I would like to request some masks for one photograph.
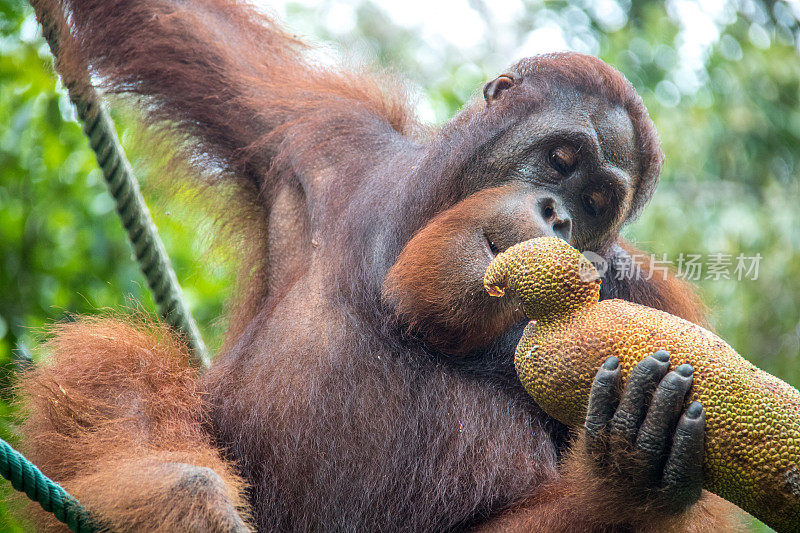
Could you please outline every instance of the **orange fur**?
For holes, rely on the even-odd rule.
[[[223,530],[236,523],[236,509],[247,518],[243,484],[228,456],[247,480],[254,524],[264,529],[330,530],[387,528],[464,530],[510,510],[494,524],[519,525],[535,530],[613,529],[620,523],[615,507],[636,519],[635,497],[604,501],[599,478],[576,458],[557,471],[556,457],[567,447],[563,429],[541,412],[522,391],[509,360],[519,336],[517,312],[492,301],[482,292],[482,257],[464,257],[461,238],[481,239],[482,220],[496,212],[503,188],[464,177],[485,175],[480,156],[503,131],[565,88],[597,96],[625,109],[634,126],[640,167],[625,218],[635,217],[655,189],[662,157],[656,132],[638,95],[617,71],[595,58],[567,53],[529,58],[512,67],[527,78],[519,97],[472,103],[436,135],[422,142],[402,92],[368,76],[314,64],[303,45],[252,6],[231,0],[35,0],[36,13],[61,19],[59,70],[69,78],[82,75],[87,65],[106,90],[135,96],[149,124],[176,137],[183,156],[211,183],[229,182],[250,208],[245,212],[223,205],[245,229],[245,278],[222,354],[204,380],[209,392],[208,405],[181,347],[160,327],[104,319],[59,326],[50,345],[54,363],[27,376],[21,386],[31,414],[25,426],[30,457],[82,501],[110,528],[125,530]],[[606,284],[610,293],[688,317],[701,316],[690,290],[678,283],[635,279]],[[667,524],[657,513],[658,525],[714,527],[716,507],[704,504]],[[410,339],[397,329],[395,311],[424,339]],[[440,354],[474,352],[456,361]]]
[[[483,190],[469,197],[436,217],[412,238],[388,273],[383,287],[384,297],[396,307],[396,311],[411,331],[447,354],[461,354],[485,345],[524,317],[520,310],[509,305],[508,301],[489,297],[479,283],[491,259],[489,255],[481,252],[485,237],[481,229],[491,217],[496,217],[499,208],[508,198],[510,186]]]
[[[637,495],[630,495],[623,484],[611,483],[597,471],[594,461],[585,451],[584,435],[582,431],[562,462],[560,476],[544,486],[526,502],[478,529],[487,532],[522,532],[537,531],[549,533],[632,531],[654,533],[703,533],[743,531],[742,514],[734,505],[711,493],[704,491],[700,501],[692,506],[683,514],[664,513],[653,503],[632,505]]]
[[[57,480],[95,515],[100,523],[116,531],[156,530],[169,523],[191,525],[203,530],[223,526],[231,519],[223,513],[227,506],[247,516],[247,507],[242,497],[244,485],[232,465],[222,459],[203,427],[204,402],[195,371],[189,366],[187,349],[176,342],[168,328],[145,323],[125,323],[106,318],[56,325],[53,338],[45,345],[52,361],[24,374],[19,387],[29,415],[22,428],[26,437],[26,452],[45,474]],[[220,505],[203,505],[203,500],[218,501]],[[57,526],[51,518],[48,528]]]

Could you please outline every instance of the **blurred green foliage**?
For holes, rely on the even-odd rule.
[[[0,207],[0,437],[15,443],[14,414],[10,402],[17,346],[33,348],[48,322],[67,320],[74,314],[92,314],[125,308],[155,313],[154,303],[132,254],[95,160],[64,91],[54,76],[48,47],[41,39],[29,6],[20,0],[0,1]],[[156,191],[148,191],[145,180],[145,193],[191,309],[212,349],[220,337],[223,300],[229,292],[230,273],[220,255],[209,249],[210,222],[199,218],[199,213],[178,200],[167,205]],[[127,140],[135,135],[132,120],[117,115],[119,129],[133,166],[144,178],[149,155]],[[4,502],[11,493],[8,483],[0,482],[0,531],[31,530],[9,514]]]
[[[492,77],[546,36],[556,36],[564,46],[598,55],[620,69],[640,91],[660,132],[667,159],[659,191],[641,219],[625,230],[628,238],[676,263],[681,254],[724,254],[762,257],[757,279],[737,280],[731,265],[731,279],[702,279],[698,281],[714,329],[754,363],[800,387],[800,56],[798,52],[798,3],[745,0],[716,2],[616,0],[567,2],[520,1],[518,12],[503,20],[489,2],[464,0],[464,8],[476,11],[484,27],[469,46],[458,46],[412,24],[399,25],[387,9],[372,1],[326,1],[313,5],[290,3],[282,5],[287,25],[320,41],[330,40],[349,52],[343,59],[358,63],[370,61],[403,74],[423,116],[441,123]],[[33,347],[43,326],[79,314],[126,307],[153,311],[153,303],[134,261],[95,162],[63,90],[53,75],[48,49],[39,36],[29,5],[20,0],[0,0],[0,438],[16,441],[12,390],[16,348]],[[223,323],[220,319],[233,274],[223,251],[208,248],[213,228],[188,201],[162,198],[160,190],[147,186],[147,175],[159,168],[133,139],[134,119],[115,108],[119,131],[130,158],[144,184],[144,190],[192,310],[210,346],[218,344]],[[30,526],[12,515],[8,484],[0,483],[0,531],[24,531]]]

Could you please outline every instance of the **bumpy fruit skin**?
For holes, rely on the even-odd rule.
[[[694,367],[693,385],[686,401],[700,400],[707,416],[704,468],[704,487],[744,509],[778,531],[800,531],[800,391],[754,366],[735,352],[727,343],[706,329],[665,312],[620,300],[599,301],[599,276],[587,269],[587,259],[561,239],[547,237],[520,243],[497,256],[487,271],[484,284],[489,293],[500,297],[507,288],[516,292],[531,323],[527,326],[516,351],[515,365],[521,381],[539,406],[551,416],[570,426],[583,425],[591,386],[600,365],[611,355],[619,357],[623,384],[636,364],[660,348],[671,353],[671,370],[686,362]]]

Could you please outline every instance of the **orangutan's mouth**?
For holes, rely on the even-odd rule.
[[[484,238],[484,247],[487,254],[492,261],[501,251],[494,242],[487,234],[484,230],[483,234]]]

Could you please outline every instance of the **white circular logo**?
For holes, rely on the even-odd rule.
[[[585,282],[589,282],[597,280],[599,275],[601,279],[608,270],[608,263],[606,259],[595,252],[589,251],[583,253],[583,256],[580,261],[579,272],[580,279]]]

